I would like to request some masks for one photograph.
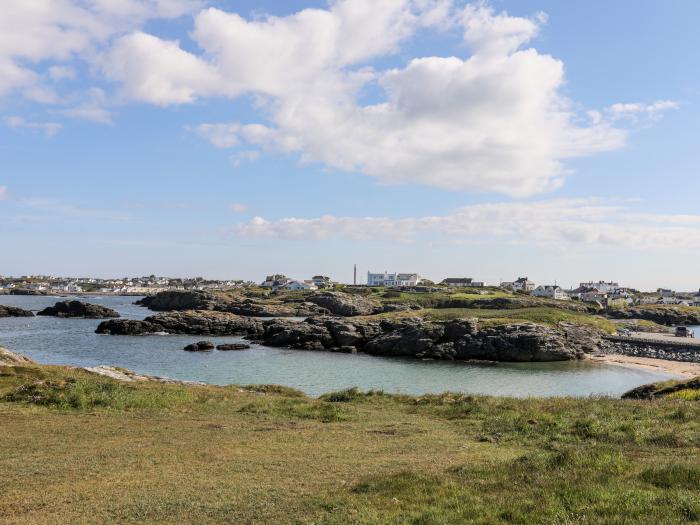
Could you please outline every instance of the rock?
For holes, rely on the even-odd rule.
[[[92,319],[113,318],[117,318],[121,315],[114,310],[100,305],[95,305],[75,300],[73,301],[62,301],[58,302],[52,307],[48,307],[38,313],[39,316],[52,316],[64,318],[88,318]]]
[[[700,390],[700,378],[697,377],[692,379],[675,383],[669,386],[668,383],[660,383],[644,385],[631,390],[622,395],[622,399],[640,399],[649,400],[664,397],[676,392],[683,390]]]
[[[162,332],[173,334],[222,336],[255,335],[262,332],[262,325],[261,321],[228,313],[209,311],[176,311],[158,314],[148,317],[144,321],[122,320],[114,320],[101,323],[96,330],[97,333],[116,335],[144,335]]]
[[[33,317],[34,315],[31,311],[25,310],[19,307],[11,306],[0,305],[0,318],[5,317]]]
[[[332,314],[345,317],[369,315],[376,313],[382,310],[371,301],[358,295],[342,293],[343,292],[319,292],[307,297],[307,301],[317,305],[325,309]]]
[[[95,333],[109,335],[127,335],[131,336],[138,335],[148,335],[163,331],[161,326],[146,321],[119,319],[100,322]]]
[[[606,312],[606,316],[615,319],[638,319],[652,321],[656,323],[669,326],[682,325],[700,325],[700,309],[690,309],[673,306],[664,306],[650,305],[648,306],[641,306],[612,310]]]
[[[207,341],[199,341],[199,342],[187,345],[183,350],[193,352],[212,351],[215,347],[214,343]]]
[[[213,310],[218,301],[214,295],[204,291],[192,290],[190,291],[165,291],[149,296],[135,302],[134,304],[146,307],[155,311],[207,310]]]
[[[0,347],[0,365],[7,366],[24,366],[29,365],[36,364],[34,361],[20,354],[14,353],[4,348]]]
[[[250,349],[250,345],[245,343],[234,343],[232,344],[223,344],[216,346],[216,349],[222,351],[238,351]]]
[[[45,291],[33,290],[29,289],[15,288],[9,291],[10,296],[11,295],[33,295],[31,296],[40,295],[47,295],[49,294]]]
[[[147,307],[154,311],[171,311],[204,310],[226,312],[248,317],[302,317],[329,313],[314,304],[305,302],[286,304],[282,301],[276,300],[260,301],[249,298],[233,298],[218,295],[205,291],[191,290],[189,291],[163,291],[135,302],[135,304]]]

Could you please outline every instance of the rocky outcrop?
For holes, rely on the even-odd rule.
[[[320,292],[307,297],[307,301],[315,304],[327,310],[330,314],[345,317],[370,315],[382,311],[382,309],[377,307],[372,301],[361,296],[339,292]]]
[[[201,311],[185,311],[183,312],[167,312],[148,317],[144,321],[124,320],[113,320],[102,322],[97,328],[96,333],[116,335],[147,335],[161,332],[174,334],[224,336],[247,335],[254,335],[262,331],[262,323],[258,320],[223,312]]]
[[[638,319],[652,321],[656,323],[669,326],[682,325],[700,325],[700,309],[694,309],[672,306],[640,306],[607,311],[606,316],[615,319]]]
[[[459,360],[468,359],[517,362],[570,360],[583,357],[586,352],[595,347],[597,334],[569,333],[565,327],[558,329],[527,323],[513,324],[491,327],[479,331],[476,319],[467,319],[442,322],[427,322],[419,318],[411,318],[394,321],[359,320],[347,321],[330,318],[312,318],[300,323],[291,323],[278,320],[265,322],[263,331],[259,337],[263,344],[308,350],[359,351],[374,355]]]
[[[251,299],[246,299],[239,301],[233,301],[223,304],[219,304],[215,309],[244,316],[257,317],[305,317],[313,315],[320,315],[327,314],[328,311],[309,302],[291,303],[258,302]]]
[[[154,311],[170,311],[193,310],[212,310],[218,302],[217,298],[213,294],[203,291],[194,290],[190,291],[166,291],[160,292],[154,295],[147,296],[135,302],[134,304],[146,307]]]
[[[5,366],[25,366],[29,365],[36,364],[33,360],[19,354],[11,352],[3,347],[0,347],[0,365]]]
[[[215,344],[209,341],[198,341],[200,342],[193,343],[186,346],[184,348],[185,351],[196,352],[207,352],[211,351],[215,348]]]
[[[225,344],[217,345],[215,349],[222,351],[240,351],[250,349],[250,345],[245,343],[233,343],[231,344]]]
[[[100,305],[96,305],[73,300],[75,301],[62,301],[58,302],[52,307],[48,307],[38,313],[39,316],[52,316],[64,318],[86,318],[93,319],[116,318],[120,317],[120,314],[114,310]]]
[[[33,317],[34,315],[31,311],[25,310],[19,307],[11,306],[0,305],[0,318],[5,317]]]
[[[135,304],[146,307],[154,311],[172,311],[205,310],[225,312],[243,316],[258,317],[303,317],[328,313],[327,311],[311,303],[305,302],[285,302],[277,300],[260,301],[249,298],[233,298],[214,294],[204,291],[192,290],[190,291],[163,291],[135,302]]]
[[[700,378],[694,378],[689,380],[674,383],[670,385],[667,383],[659,383],[644,385],[631,390],[623,394],[622,398],[627,399],[639,399],[650,400],[664,397],[679,391],[688,390],[700,390]]]

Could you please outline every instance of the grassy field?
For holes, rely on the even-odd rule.
[[[700,404],[680,397],[649,402],[605,399],[519,399],[476,397],[448,394],[417,398],[345,391],[312,400],[293,390],[276,387],[192,387],[120,383],[59,367],[0,367],[0,523],[219,523],[412,524],[583,523],[618,524],[697,523],[700,519]]]

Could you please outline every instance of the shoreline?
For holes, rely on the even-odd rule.
[[[588,356],[587,360],[595,362],[640,369],[665,372],[676,376],[680,378],[690,378],[700,376],[700,363],[676,361],[652,358],[630,356],[615,354],[597,354]]]

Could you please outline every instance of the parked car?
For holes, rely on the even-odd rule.
[[[686,327],[681,326],[676,328],[675,335],[677,337],[690,338],[694,338],[695,334],[693,330]]]

